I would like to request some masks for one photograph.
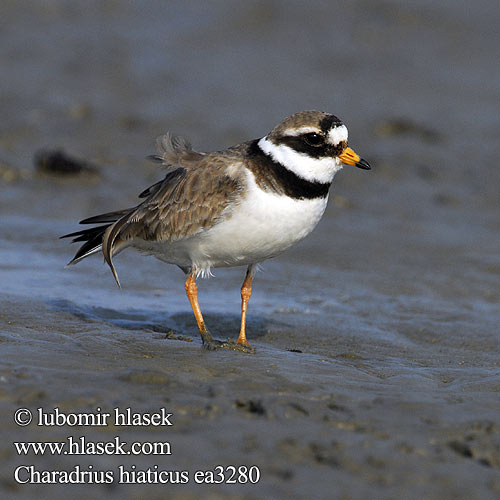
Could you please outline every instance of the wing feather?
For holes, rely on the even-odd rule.
[[[212,227],[224,217],[230,216],[229,209],[241,193],[243,170],[234,167],[243,166],[241,152],[237,147],[216,153],[200,153],[192,150],[188,140],[167,134],[157,140],[158,150],[158,157],[168,168],[165,177],[142,192],[139,196],[144,199],[138,206],[128,209],[115,211],[81,220],[81,224],[97,224],[102,223],[106,225],[68,234],[75,237],[73,241],[85,241],[84,245],[80,248],[71,263],[75,263],[89,255],[102,249],[105,259],[119,287],[120,283],[113,261],[113,256],[135,239],[158,242],[170,242],[191,236]],[[229,165],[233,167],[228,174]]]

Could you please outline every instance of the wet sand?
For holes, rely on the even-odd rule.
[[[300,2],[253,2],[209,4],[144,2],[139,5],[53,2],[47,5],[6,2],[2,5],[0,108],[0,349],[1,496],[7,498],[237,498],[497,498],[500,494],[500,306],[500,238],[498,110],[500,67],[495,57],[497,2],[476,2],[470,10],[451,1],[410,6],[403,2],[361,2],[342,5],[341,16],[326,3],[314,2],[305,13]],[[57,237],[77,229],[77,221],[97,213],[134,205],[138,193],[161,177],[161,170],[143,158],[154,151],[154,138],[168,130],[189,136],[197,150],[216,149],[262,135],[288,113],[313,108],[335,112],[349,125],[351,146],[374,166],[371,172],[345,168],[335,179],[327,212],[314,233],[290,251],[266,263],[256,278],[249,308],[248,334],[256,355],[202,350],[179,269],[129,251],[115,259],[123,287],[119,291],[99,256],[64,270],[75,249]],[[188,484],[33,485],[16,483],[13,472],[21,463],[42,470],[112,470],[116,477],[118,469],[189,471]],[[85,427],[16,426],[12,418],[17,408],[55,410],[71,413],[119,409],[151,414],[162,408],[173,414],[173,426]],[[237,338],[243,268],[215,271],[216,277],[199,282],[200,302],[212,333],[219,338]],[[96,441],[169,441],[172,455],[17,455],[13,441],[63,442],[69,436]],[[257,484],[196,485],[193,474],[220,466],[258,465],[262,477]],[[60,150],[99,169],[68,176],[37,169],[34,160],[40,150]]]

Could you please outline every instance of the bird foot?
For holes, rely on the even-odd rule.
[[[222,341],[212,338],[208,331],[204,334],[202,334],[203,347],[206,349],[211,351],[221,349],[227,349],[237,351],[239,352],[253,354],[257,350],[249,345],[244,345],[236,343],[231,339],[229,339],[226,341]]]
[[[206,349],[210,350],[227,349],[236,351],[244,353],[252,354],[256,352],[256,349],[250,346],[247,346],[235,343],[233,340],[229,339],[226,341],[221,341],[216,339],[212,339],[211,343],[204,343],[203,345]]]

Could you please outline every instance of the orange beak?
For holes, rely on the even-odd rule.
[[[348,146],[339,156],[343,163],[355,166],[359,168],[368,170],[372,168],[367,161],[363,159]]]

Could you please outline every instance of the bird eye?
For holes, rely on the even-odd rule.
[[[319,134],[315,133],[309,133],[304,136],[304,138],[305,142],[309,145],[316,147],[322,145],[323,141],[323,137]]]

